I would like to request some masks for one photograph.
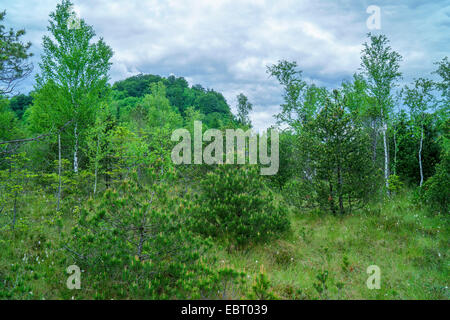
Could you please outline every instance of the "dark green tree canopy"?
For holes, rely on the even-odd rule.
[[[27,95],[23,94],[21,94],[11,98],[10,102],[10,106],[11,108],[16,114],[19,119],[21,119],[24,113],[27,109],[28,107],[32,105],[33,101],[33,98],[31,94]]]
[[[172,75],[166,78],[161,76],[149,74],[141,74],[116,82],[111,88],[116,92],[115,97],[122,99],[126,97],[132,97],[141,98],[148,94],[152,94],[151,89],[151,84],[161,82],[166,86],[166,95],[171,105],[177,108],[182,115],[185,115],[187,108],[192,107],[200,111],[205,115],[216,114],[220,119],[231,118],[231,113],[230,108],[222,94],[214,90],[210,89],[205,90],[201,85],[195,85],[190,88],[187,81],[182,77],[176,77]]]
[[[20,40],[23,35],[25,35],[25,30],[21,29],[16,31],[12,29],[6,30],[6,27],[2,23],[6,15],[6,11],[0,12],[0,95],[8,94],[13,92],[15,85],[22,79],[29,75],[33,69],[33,65],[27,59],[33,55],[29,51],[31,44],[30,42],[24,43]]]

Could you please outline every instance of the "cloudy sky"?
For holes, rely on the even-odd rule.
[[[342,80],[349,79],[360,65],[360,52],[368,31],[386,34],[391,41],[392,48],[400,53],[404,59],[401,65],[405,83],[419,76],[432,77],[433,63],[450,54],[450,0],[430,0],[356,1],[346,0],[334,1],[316,0],[312,1],[294,0],[260,1],[255,0],[73,0],[77,12],[115,51],[111,73],[112,82],[140,73],[183,76],[192,84],[198,83],[206,87],[222,92],[234,112],[236,103],[235,95],[243,91],[255,106],[251,118],[256,128],[260,130],[274,123],[273,115],[278,112],[281,101],[281,92],[277,83],[266,74],[266,66],[281,59],[296,60],[306,76],[311,82],[331,88],[338,87]],[[41,38],[46,31],[49,13],[54,10],[58,0],[2,0],[0,10],[7,9],[6,26],[16,28],[25,28],[27,32],[25,38],[33,43],[35,72],[41,52]],[[369,30],[366,23],[370,15],[366,10],[371,4],[381,8],[381,30]],[[26,92],[30,90],[34,81],[31,77],[21,85],[19,90]]]

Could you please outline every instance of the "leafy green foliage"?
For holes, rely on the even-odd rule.
[[[237,107],[238,112],[237,115],[238,121],[243,125],[251,125],[251,122],[248,116],[253,107],[251,103],[249,102],[247,97],[242,93],[240,93],[237,97],[238,104]]]
[[[448,57],[444,57],[440,62],[434,63],[438,66],[437,70],[433,73],[440,75],[441,81],[436,83],[437,88],[441,91],[442,98],[442,102],[444,106],[444,110],[448,113],[450,106],[450,61]]]
[[[383,141],[384,159],[384,177],[386,189],[389,189],[388,182],[390,173],[389,156],[389,151],[387,137],[387,131],[390,117],[394,104],[394,89],[401,76],[400,67],[400,63],[402,60],[402,56],[390,47],[388,38],[384,34],[376,35],[369,33],[370,43],[364,43],[361,58],[361,63],[362,73],[367,84],[367,91],[372,99],[372,107],[370,108],[374,131],[372,142],[374,155],[373,159],[374,165],[377,152],[376,148],[377,130],[381,124],[381,129]]]
[[[32,95],[27,95],[21,94],[11,98],[10,102],[10,106],[12,110],[17,114],[18,119],[22,119],[23,116],[25,112],[30,105],[32,105],[33,99]]]
[[[316,87],[314,84],[308,85],[303,79],[302,71],[298,69],[297,63],[293,61],[280,60],[277,64],[267,67],[267,73],[271,76],[275,77],[282,86],[284,91],[283,96],[284,102],[281,106],[283,110],[276,116],[280,123],[285,123],[298,130],[313,116],[325,96],[326,90],[323,88]]]
[[[402,189],[403,185],[403,184],[400,180],[399,176],[392,174],[389,178],[389,191],[394,194],[398,192]]]
[[[70,10],[73,4],[67,0],[63,0],[50,15],[48,31],[52,34],[43,36],[43,53],[40,65],[41,72],[37,77],[35,101],[31,109],[29,120],[35,132],[41,133],[49,131],[53,126],[60,127],[69,121],[73,121],[73,133],[72,140],[74,160],[74,171],[78,173],[78,146],[85,144],[78,138],[83,136],[84,132],[95,120],[95,115],[100,102],[104,101],[107,96],[107,89],[108,73],[111,66],[110,60],[113,54],[111,48],[100,38],[97,42],[93,42],[95,35],[94,29],[81,20],[78,28],[69,28],[69,20],[73,14]],[[46,116],[42,120],[42,115]]]
[[[0,97],[0,141],[9,140],[17,137],[20,132],[18,123],[15,113],[10,109],[9,101]],[[0,150],[7,146],[0,145]]]
[[[5,157],[6,166],[4,170],[0,170],[0,181],[3,181],[0,185],[0,228],[8,227],[15,228],[18,217],[18,200],[26,186],[26,181],[35,176],[34,174],[27,169],[25,165],[29,159],[27,159],[25,153],[22,152]],[[7,213],[11,211],[11,215]]]
[[[448,151],[444,156],[441,162],[436,167],[436,173],[425,182],[422,187],[421,194],[421,200],[434,212],[444,214],[448,214],[450,211],[450,202],[449,198],[450,190],[450,157]]]
[[[121,110],[134,106],[139,105],[140,99],[147,95],[155,93],[152,91],[158,87],[152,86],[159,82],[166,87],[165,93],[170,105],[176,108],[181,115],[186,115],[187,108],[192,107],[207,116],[206,124],[211,127],[216,127],[215,125],[218,121],[226,122],[231,121],[231,112],[229,107],[222,94],[211,89],[205,90],[201,85],[196,85],[189,87],[187,81],[182,77],[170,76],[166,78],[160,76],[148,74],[146,75],[140,74],[115,83],[112,87],[116,97],[116,102]]]

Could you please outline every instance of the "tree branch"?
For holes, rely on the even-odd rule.
[[[70,120],[64,124],[57,132],[51,132],[44,134],[42,134],[36,137],[32,138],[21,139],[6,141],[0,141],[0,145],[5,144],[23,143],[26,142],[36,141],[48,136],[50,136],[54,134],[62,132],[73,120]]]

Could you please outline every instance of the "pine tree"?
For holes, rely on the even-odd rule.
[[[334,90],[333,95],[319,112],[316,118],[308,123],[301,139],[303,148],[310,153],[315,174],[312,180],[316,194],[317,202],[323,207],[334,213],[338,212],[342,214],[346,211],[351,211],[352,208],[365,202],[370,194],[371,185],[370,180],[371,167],[367,165],[370,161],[368,149],[367,136],[362,129],[359,123],[346,112],[342,100],[341,92]]]
[[[286,208],[281,204],[275,202],[272,192],[266,187],[257,167],[232,165],[219,165],[217,169],[207,174],[206,178],[201,183],[201,193],[197,196],[191,211],[193,215],[194,229],[206,235],[225,240],[230,244],[242,246],[276,237],[290,227]]]

